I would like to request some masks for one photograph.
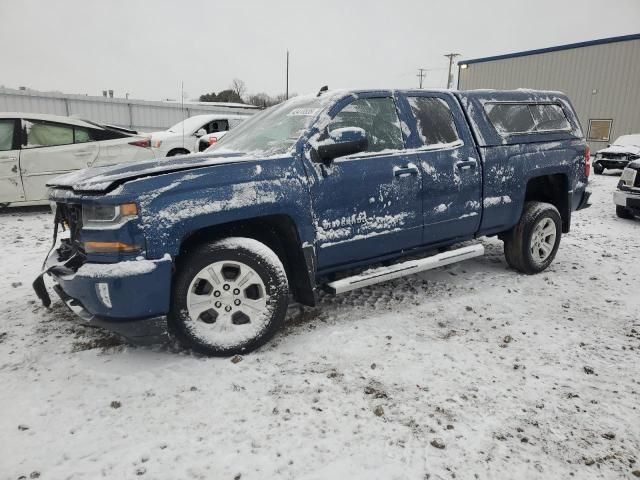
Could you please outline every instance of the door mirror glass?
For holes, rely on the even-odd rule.
[[[356,127],[345,127],[335,129],[330,132],[322,136],[317,147],[317,154],[320,160],[324,162],[329,162],[336,158],[367,151],[368,147],[368,141],[366,133],[362,128]]]
[[[199,138],[207,134],[207,132],[203,127],[195,132],[195,136],[198,138]]]

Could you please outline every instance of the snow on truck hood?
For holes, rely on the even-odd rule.
[[[91,168],[80,170],[54,178],[47,183],[47,187],[68,188],[78,192],[104,192],[117,185],[134,179],[162,174],[199,168],[221,164],[235,163],[244,161],[261,159],[253,155],[224,153],[219,154],[206,154],[172,157],[167,159],[142,161],[134,164],[124,164],[105,167]]]

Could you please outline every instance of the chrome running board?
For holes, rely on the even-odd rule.
[[[476,244],[441,253],[421,259],[407,261],[386,267],[382,267],[370,270],[362,274],[345,278],[331,282],[327,284],[328,289],[331,293],[338,294],[347,292],[356,289],[413,274],[484,255],[484,246],[480,244]]]

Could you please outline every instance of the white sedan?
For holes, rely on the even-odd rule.
[[[153,132],[151,135],[151,142],[158,158],[180,155],[198,152],[200,137],[210,134],[228,131],[236,126],[249,117],[248,115],[240,115],[209,114],[193,116],[171,127],[165,131]]]
[[[83,168],[112,165],[117,163],[134,162],[155,158],[148,136],[139,135],[130,130],[111,126],[107,126],[69,117],[52,115],[25,113],[0,113],[0,206],[20,206],[48,204],[46,182],[59,175]]]

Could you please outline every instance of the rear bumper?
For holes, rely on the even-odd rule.
[[[579,210],[587,208],[591,206],[589,202],[590,197],[591,195],[591,191],[587,189],[585,189],[582,196],[579,201],[578,206],[577,204],[576,210]]]
[[[66,305],[77,315],[89,324],[102,327],[127,337],[139,343],[146,343],[155,341],[166,334],[166,322],[164,318],[169,311],[172,267],[173,263],[168,255],[161,259],[151,260],[128,261],[109,264],[85,263],[75,273],[59,263],[55,250],[47,259],[44,272],[34,282],[35,291],[47,306],[49,297],[40,278],[44,274],[51,275],[55,284],[54,289]]]

